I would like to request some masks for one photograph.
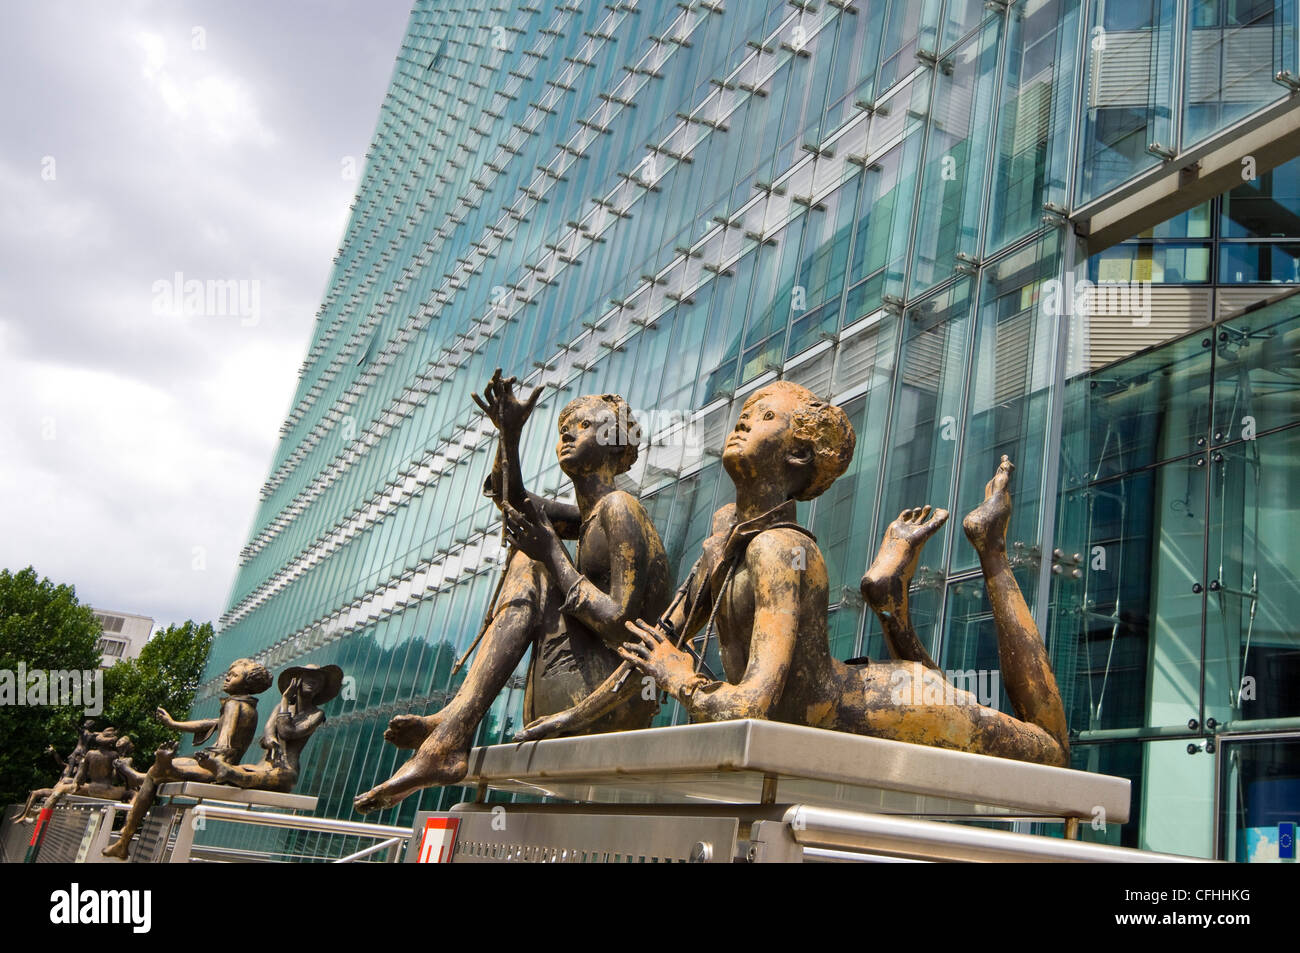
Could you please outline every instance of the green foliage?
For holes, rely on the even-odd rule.
[[[153,713],[162,706],[178,721],[186,718],[200,682],[214,635],[212,623],[197,624],[191,620],[180,626],[173,625],[156,634],[146,643],[138,658],[118,662],[105,672],[105,723],[115,725],[120,733],[129,735],[135,745],[135,767],[142,770],[152,763],[154,751],[162,744],[176,740],[178,736],[158,722]]]
[[[101,658],[96,646],[102,630],[90,607],[79,604],[74,587],[54,584],[47,578],[39,578],[32,566],[15,573],[0,569],[0,669],[16,672],[21,662],[27,670],[97,670]],[[84,709],[48,706],[2,705],[0,709],[0,804],[24,801],[29,790],[50,785],[56,777],[59,769],[42,752],[51,743],[64,757],[76,742],[78,725],[85,719]]]

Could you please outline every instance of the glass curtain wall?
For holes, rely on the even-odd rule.
[[[1153,4],[1149,16],[1081,0],[776,2],[495,3],[487,6],[417,0],[361,175],[358,192],[194,713],[216,712],[220,673],[235,657],[255,656],[276,670],[294,662],[339,663],[351,678],[315,741],[301,785],[329,816],[349,816],[353,796],[389,774],[401,754],[381,740],[392,714],[440,709],[464,677],[451,671],[477,633],[502,566],[497,511],[479,492],[494,454],[494,433],[468,399],[498,366],[545,390],[520,448],[530,490],[572,498],[554,457],[555,417],[580,394],[619,391],[647,418],[648,443],[622,485],[641,498],[659,528],[680,581],[730,490],[717,454],[746,394],[777,376],[797,381],[846,407],[859,436],[851,470],[799,514],[818,536],[831,572],[832,647],[840,658],[884,655],[879,634],[857,588],[888,521],[903,508],[928,503],[961,514],[975,505],[1001,453],[1017,462],[1012,540],[1017,577],[1039,619],[1046,620],[1056,491],[1052,467],[1064,383],[1057,373],[1067,327],[1043,302],[1046,283],[1073,265],[1063,215],[1072,197],[1092,196],[1142,167],[1141,150],[1117,134],[1137,122],[1193,125],[1157,104],[1178,101],[1153,64],[1182,57],[1180,39],[1207,26]],[[913,605],[919,632],[945,668],[996,668],[996,645],[973,554],[954,521],[928,545]],[[1091,24],[1147,41],[1149,86],[1119,95],[1094,50]],[[523,668],[479,728],[481,744],[505,739],[520,723]],[[396,825],[463,798],[461,789],[429,789],[377,818]],[[1271,236],[1216,239],[1192,213],[1177,236],[1192,252],[1209,242],[1268,242]],[[1220,41],[1263,22],[1236,6],[1213,14]],[[1198,121],[1206,129],[1231,121],[1241,101],[1224,92]],[[1244,195],[1225,213],[1234,222],[1258,221]],[[1275,15],[1266,28],[1282,48],[1289,20]],[[1103,100],[1088,90],[1094,74],[1106,77]],[[659,723],[682,720],[671,705]]]

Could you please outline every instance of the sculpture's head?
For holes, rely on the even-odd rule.
[[[318,666],[314,664],[290,667],[279,674],[277,688],[284,694],[290,690],[293,683],[297,679],[298,702],[311,703],[322,705],[336,697],[339,693],[344,677],[342,669],[336,665]]]
[[[112,748],[116,746],[119,740],[118,730],[115,727],[109,726],[97,733],[95,737],[95,742],[99,747],[106,748]]]
[[[121,757],[128,757],[133,754],[134,746],[129,735],[123,735],[116,742],[116,748],[117,754]]]
[[[223,689],[227,694],[258,694],[270,687],[272,680],[270,672],[262,665],[251,659],[241,658],[231,663],[224,676]]]
[[[611,476],[628,471],[637,460],[641,431],[626,401],[616,393],[578,397],[563,408],[558,419],[559,439],[556,450],[561,469],[571,477],[605,471]]]
[[[855,448],[855,433],[842,409],[818,398],[804,387],[787,381],[777,381],[754,392],[745,401],[735,428],[724,444],[723,464],[737,486],[755,481],[778,481],[785,499],[810,500],[821,494],[847,469]]]

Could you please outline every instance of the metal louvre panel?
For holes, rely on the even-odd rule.
[[[1093,314],[1078,319],[1085,325],[1089,370],[1094,370],[1202,326],[1209,322],[1211,317],[1211,288],[1154,285],[1151,289],[1151,312],[1149,325],[1135,324],[1133,319],[1143,320],[1139,314]]]
[[[1017,156],[1048,140],[1052,100],[1052,87],[1050,81],[1041,81],[1022,89],[1015,103],[1015,118],[1010,127],[1004,127],[1004,139],[1008,133],[1011,139],[1009,148],[1004,144],[1000,150],[1004,155]]]
[[[35,863],[71,863],[75,860],[92,815],[90,812],[69,809],[62,807],[54,810],[48,821]]]
[[[820,397],[828,397],[831,392],[832,371],[834,364],[834,348],[827,348],[814,357],[788,370],[785,374],[785,379],[803,386]]]
[[[1091,67],[1089,108],[1101,108],[1123,106],[1146,106],[1151,99],[1150,77],[1153,33],[1145,32],[1107,32],[1105,50],[1095,52]]]
[[[161,862],[169,840],[176,808],[171,805],[155,805],[149,812],[141,826],[130,854],[130,863],[154,863]]]
[[[880,358],[884,343],[889,340],[889,336],[882,338],[880,331],[882,322],[852,337],[842,340],[839,350],[838,360],[834,373],[834,393],[840,393],[871,378]]]
[[[700,426],[701,444],[705,452],[716,451],[720,452],[726,434],[732,426],[731,415],[731,403],[721,406],[704,418]]]
[[[502,816],[471,805],[461,805],[448,816],[460,818],[452,863],[623,863],[704,861],[729,864],[736,856],[739,822],[734,818],[628,815],[547,815],[509,808]],[[708,845],[708,856],[699,856],[696,845]]]
[[[9,805],[9,807],[0,823],[0,863],[22,863],[34,829],[32,824],[14,824],[10,822],[23,810],[23,804]]]
[[[997,323],[994,362],[993,403],[998,404],[1017,399],[1030,391],[1030,359],[1032,354],[1034,309],[1028,309]]]
[[[1192,30],[1187,48],[1188,62],[1186,77],[1188,100],[1193,103],[1214,102],[1231,102],[1264,103],[1278,98],[1281,89],[1272,80],[1273,37],[1271,27],[1249,27],[1226,30]]]
[[[938,327],[922,332],[913,337],[906,345],[908,358],[900,370],[904,385],[930,393],[936,393],[942,382],[944,365],[948,349],[948,337],[945,324]]]

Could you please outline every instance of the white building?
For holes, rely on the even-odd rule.
[[[97,646],[102,655],[101,667],[110,667],[121,659],[137,657],[152,631],[154,620],[149,617],[113,610],[95,610],[93,614],[104,630]]]

